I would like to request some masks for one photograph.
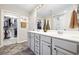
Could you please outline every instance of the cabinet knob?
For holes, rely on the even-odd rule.
[[[56,50],[56,48],[53,49]]]
[[[52,47],[50,45],[47,47]]]

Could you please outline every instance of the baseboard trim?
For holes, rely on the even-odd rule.
[[[26,40],[22,41],[18,41],[17,43],[21,43],[26,42],[28,41]]]

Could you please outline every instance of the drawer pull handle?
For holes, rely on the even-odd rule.
[[[36,41],[36,43],[39,43],[39,41]]]
[[[52,46],[47,46],[50,47]]]
[[[56,50],[56,48],[53,49]]]

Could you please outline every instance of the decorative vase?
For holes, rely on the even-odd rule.
[[[49,21],[48,19],[47,21],[46,30],[50,30]]]
[[[47,32],[46,25],[46,20],[44,20],[43,31],[46,32]]]

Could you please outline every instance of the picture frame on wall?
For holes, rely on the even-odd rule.
[[[22,21],[21,24],[21,28],[26,28],[26,24],[28,23]]]

